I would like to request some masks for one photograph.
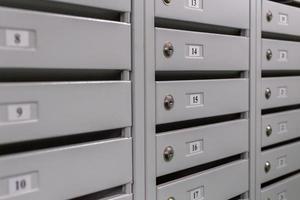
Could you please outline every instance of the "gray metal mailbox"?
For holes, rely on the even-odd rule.
[[[159,176],[174,172],[216,160],[235,155],[248,151],[248,122],[247,118],[242,120],[237,120],[199,127],[183,129],[161,133],[156,135],[156,143],[157,149],[156,153],[157,161],[157,176]],[[172,160],[168,161],[165,160],[164,155],[165,149],[169,147],[173,148],[174,154]]]
[[[279,107],[284,106],[295,105],[300,103],[300,92],[299,87],[300,81],[300,77],[295,76],[293,77],[285,77],[263,78],[262,81],[262,107],[263,109]]]
[[[156,81],[156,119],[158,124],[180,121],[199,118],[208,117],[219,115],[239,113],[248,111],[249,107],[248,102],[248,79],[219,79],[217,80],[200,80],[178,81]],[[172,103],[171,107],[168,103]],[[172,102],[167,102],[171,100]]]
[[[121,128],[127,127],[131,126],[131,85],[130,81],[96,81],[92,82],[49,82],[15,83],[0,83],[0,138],[1,144],[29,140],[62,136],[81,133]]]
[[[119,139],[98,141],[71,146],[65,146],[13,155],[3,156],[0,159],[0,183],[1,187],[0,192],[0,198],[3,199],[26,200],[41,199],[45,200],[62,199],[69,199],[130,183],[132,180],[132,143],[130,138],[121,138]]]
[[[300,174],[296,175],[278,182],[267,187],[262,189],[261,194],[261,199],[264,200],[273,199],[283,200],[292,199],[290,200],[295,200],[299,198],[300,194],[299,187],[300,189]]]
[[[173,71],[204,70],[229,70],[244,71],[249,69],[249,38],[238,36],[233,36],[207,33],[176,30],[160,28],[156,28],[156,70],[160,71],[175,70]],[[166,55],[166,48],[172,48],[174,52],[170,55]]]
[[[262,147],[286,141],[292,139],[300,137],[300,110],[299,109],[295,110],[282,112],[264,115],[262,117]]]
[[[248,181],[248,163],[247,159],[222,166],[183,178],[170,182],[157,186],[157,200],[166,200],[172,197],[177,200],[177,199],[184,200],[191,200],[195,196],[200,198],[197,199],[207,199],[220,200],[229,199],[235,197],[248,191],[249,184]]]
[[[249,27],[250,8],[250,4],[249,0],[225,0],[227,1],[211,0],[207,1],[201,0],[172,1],[164,0],[155,0],[155,16],[162,18],[174,19],[184,21],[196,22],[200,23],[217,25],[222,26],[226,26],[235,28],[248,29]],[[233,9],[237,7],[239,9]]]
[[[52,68],[101,69],[131,69],[131,37],[130,24],[119,22],[105,20],[77,17],[65,15],[45,13],[36,11],[32,11],[0,7],[0,68]]]
[[[300,42],[296,42],[277,40],[266,39],[262,39],[262,69],[265,70],[299,70],[300,68],[300,59],[299,55],[300,49]]]
[[[262,0],[262,31],[274,33],[286,34],[291,35],[300,35],[300,28],[299,24],[300,12],[300,8],[279,3],[267,0]]]
[[[260,181],[262,183],[279,177],[297,170],[299,170],[300,166],[299,151],[300,153],[300,142],[296,142],[288,145],[281,146],[277,148],[269,150],[262,152],[260,173],[261,176]]]

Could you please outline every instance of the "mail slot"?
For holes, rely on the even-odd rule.
[[[174,70],[232,70],[241,71],[249,69],[249,39],[241,36],[233,36],[216,34],[196,32],[176,30],[161,28],[156,28],[156,69],[161,71]],[[166,50],[170,44],[169,48],[173,48],[173,51],[171,55],[166,55]],[[228,47],[230,47],[230,51],[228,51]]]
[[[262,85],[262,107],[263,109],[272,108],[276,107],[293,105],[298,104],[300,103],[300,89],[299,91],[300,77],[285,77],[267,78],[263,78]]]
[[[248,179],[248,160],[243,160],[229,164],[209,170],[177,180],[160,185],[157,186],[157,200],[166,200],[170,198],[183,200],[198,199],[227,200],[231,198],[235,197],[248,191]],[[191,198],[195,196],[200,198]]]
[[[2,144],[27,140],[54,137],[80,133],[122,128],[131,126],[131,83],[128,81],[97,81],[93,82],[43,82],[21,83],[4,83],[0,84],[0,139]]]
[[[286,5],[267,0],[263,0],[262,17],[262,30],[266,32],[285,34],[294,35],[300,35],[299,21],[300,15],[300,8],[294,7],[295,6]]]
[[[101,8],[115,10],[121,11],[125,11],[127,12],[131,10],[131,1],[129,0],[123,0],[105,1],[86,0],[50,0],[50,1],[67,3],[74,4],[83,5],[92,7],[96,7]]]
[[[300,146],[300,142],[296,142],[294,143],[269,150],[262,152],[261,159],[261,170],[260,168],[261,174],[261,183],[263,183],[276,178],[300,169],[300,162],[299,158]]]
[[[0,20],[0,67],[7,68],[69,68],[98,69],[130,69],[131,62],[130,47],[131,49],[130,28],[130,24],[125,23],[63,15],[46,13],[35,11],[30,11],[0,7],[0,18],[5,20]]]
[[[160,124],[179,121],[208,117],[219,115],[239,113],[248,111],[248,79],[239,79],[229,79],[207,80],[172,81],[156,81],[156,119],[157,124]]]
[[[296,110],[283,112],[271,114],[263,115],[262,118],[262,146],[266,146],[286,141],[292,139],[300,137],[300,125],[299,121],[300,117],[300,110],[298,109]]]
[[[271,199],[285,200],[289,199],[293,200],[295,199],[295,200],[299,198],[300,194],[299,187],[300,189],[300,176],[299,174],[286,179],[285,179],[281,181],[262,189],[261,196],[262,198],[260,199],[265,200]]]
[[[262,69],[265,70],[299,70],[300,68],[299,64],[300,62],[299,51],[300,53],[300,42],[295,42],[276,40],[267,39],[263,39],[262,42]]]
[[[133,200],[133,198],[131,194],[125,194],[127,195],[122,195],[118,197],[114,197],[107,200]]]
[[[249,18],[250,6],[249,0],[226,0],[228,1],[211,0],[207,1],[203,0],[197,0],[175,1],[159,0],[155,0],[155,14],[157,17],[164,18],[180,20],[184,21],[195,22],[214,25],[224,26],[236,28],[247,29],[249,28]],[[237,7],[239,9],[233,9]]]
[[[5,200],[14,197],[21,200],[34,199],[52,200],[55,199],[68,199],[89,194],[130,183],[132,180],[132,160],[131,139],[127,138],[88,143],[72,146],[67,146],[12,155],[4,156],[0,157],[0,182],[1,186],[0,193],[0,198]]]
[[[163,175],[209,162],[239,154],[248,151],[248,120],[244,119],[242,120],[237,120],[200,127],[184,129],[157,134],[156,138],[157,154],[157,176]],[[167,147],[171,147],[175,153],[171,161],[166,161],[164,157],[164,152]]]

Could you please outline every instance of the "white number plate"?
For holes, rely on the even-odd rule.
[[[199,9],[203,6],[201,6],[201,1],[203,0],[188,0],[188,7],[190,8]]]
[[[31,109],[32,109],[30,104],[17,104],[13,105],[8,105],[8,121],[17,121],[30,120],[32,117],[31,113]]]
[[[21,176],[10,178],[8,182],[9,182],[9,195],[17,195],[29,192],[32,190],[32,186],[31,175],[23,175],[25,176]]]
[[[29,47],[30,45],[29,37],[29,33],[28,31],[14,30],[6,30],[6,45],[9,47],[20,47],[24,48],[25,47]]]

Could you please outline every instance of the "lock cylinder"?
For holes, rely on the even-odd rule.
[[[268,160],[265,164],[265,165],[264,169],[267,174],[271,169],[271,164]]]
[[[174,47],[172,43],[170,42],[166,42],[164,45],[163,49],[163,53],[166,58],[169,58],[173,55],[174,51]]]
[[[273,13],[269,10],[266,15],[266,18],[268,22],[271,22],[273,18]]]
[[[174,155],[174,151],[173,147],[169,146],[164,149],[163,157],[164,155],[164,160],[167,162],[171,161],[173,159]]]
[[[171,0],[163,0],[163,2],[165,5],[169,5],[171,2]]]
[[[273,56],[272,50],[270,49],[268,49],[266,53],[266,57],[269,62],[272,58]]]
[[[265,91],[265,97],[266,99],[270,99],[272,94],[270,87],[269,89],[268,87]]]
[[[271,136],[272,132],[272,128],[271,125],[268,125],[266,129],[266,134],[268,137]]]
[[[166,110],[169,110],[173,108],[174,107],[174,103],[175,103],[174,99],[172,95],[169,95],[165,96],[164,102],[164,106]]]

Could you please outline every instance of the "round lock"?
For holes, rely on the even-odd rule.
[[[265,91],[265,97],[266,99],[270,99],[272,92],[271,94],[271,89],[269,88],[268,87]]]
[[[272,128],[271,125],[268,125],[266,129],[266,134],[268,137],[271,136],[272,132]]]
[[[271,169],[271,165],[270,162],[267,161],[265,164],[265,165],[264,169],[267,174]]]
[[[173,147],[169,146],[165,148],[163,156],[164,156],[164,160],[167,162],[171,161],[173,159],[174,155],[174,151]]]
[[[163,50],[164,56],[168,58],[172,56],[174,52],[174,47],[171,42],[168,42],[164,44]]]
[[[175,200],[175,198],[174,197],[170,197],[166,200]]]
[[[171,95],[167,95],[164,100],[164,105],[165,109],[169,110],[173,108],[175,102],[173,96]]]
[[[268,11],[266,17],[267,21],[270,22],[272,21],[273,17],[273,15],[271,11]]]
[[[273,54],[271,49],[268,49],[266,53],[266,57],[269,62],[272,58]]]
[[[171,0],[163,0],[164,4],[169,5],[171,2]]]

